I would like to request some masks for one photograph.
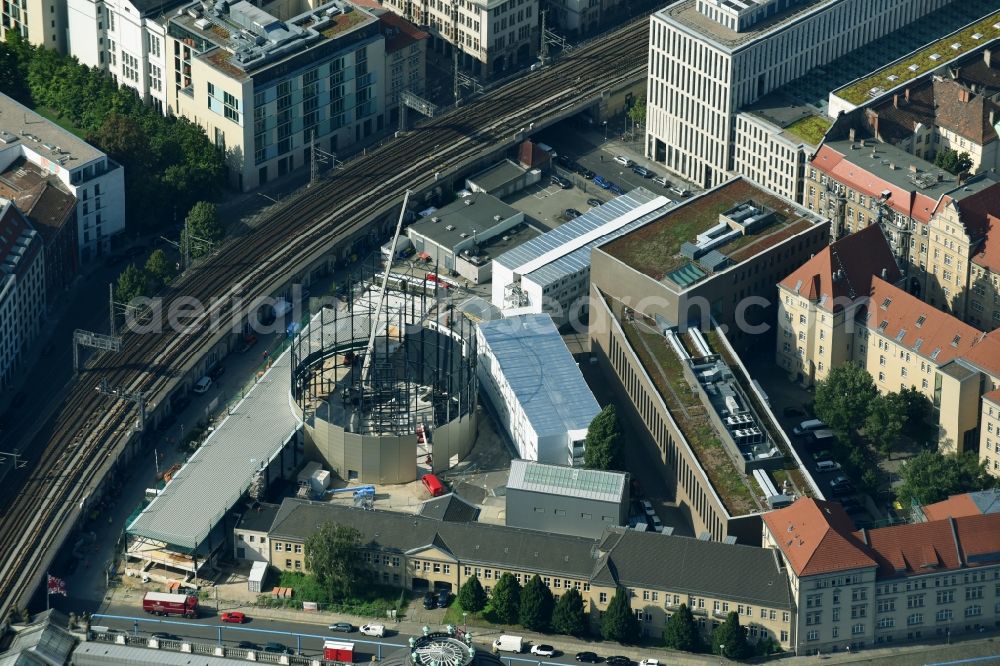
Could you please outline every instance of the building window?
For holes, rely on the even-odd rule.
[[[857,623],[852,626],[852,635],[860,635],[864,633],[865,624],[861,623]]]
[[[817,641],[819,638],[819,630],[809,630],[806,635],[807,641]]]
[[[607,593],[605,592],[600,592],[599,595],[599,603],[603,604],[607,602]]]
[[[122,58],[123,74],[125,78],[134,82],[138,82],[139,78],[139,64],[137,59],[130,54],[123,51]]]

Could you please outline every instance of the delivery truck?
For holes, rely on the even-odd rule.
[[[324,660],[346,663],[353,663],[354,642],[346,642],[340,641],[324,640]]]
[[[506,635],[502,635],[494,641],[493,646],[494,650],[500,652],[505,652],[522,653],[524,646],[524,640],[521,636]]]
[[[142,605],[145,612],[157,615],[178,615],[190,618],[197,618],[198,597],[193,595],[153,592],[147,592],[143,598]]]

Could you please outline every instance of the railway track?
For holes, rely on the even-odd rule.
[[[180,361],[198,354],[211,338],[210,321],[222,322],[227,328],[242,316],[254,299],[265,296],[304,266],[400,203],[404,189],[418,190],[434,181],[434,173],[445,173],[476,158],[485,149],[511,140],[534,122],[555,115],[609,86],[633,76],[646,65],[648,20],[642,18],[579,49],[556,64],[497,89],[471,103],[424,123],[419,129],[345,165],[333,179],[294,201],[281,204],[253,231],[226,244],[209,260],[189,271],[163,294],[163,313],[182,297],[212,304],[183,330],[141,334],[125,331],[122,352],[102,354],[81,376],[59,411],[27,451],[30,474],[10,480],[20,486],[0,514],[0,619],[28,599],[38,582],[45,564],[65,537],[116,450],[134,426],[135,410],[131,403],[113,402],[93,390],[101,380],[149,395],[154,406],[170,387]]]

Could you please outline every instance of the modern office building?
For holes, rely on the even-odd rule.
[[[451,54],[453,48],[458,51],[461,68],[472,70],[474,74],[489,78],[517,67],[529,64],[536,54],[539,41],[539,0],[484,0],[480,2],[470,2],[462,0],[447,0],[443,2],[431,0],[386,0],[384,7],[413,23],[426,29],[433,37],[434,51]]]
[[[627,526],[629,515],[629,475],[624,472],[584,469],[512,459],[506,489],[505,522],[507,526],[524,528],[559,534],[596,538],[600,538],[609,527]]]
[[[499,256],[493,262],[491,303],[503,311],[513,313],[548,313],[558,325],[581,319],[587,314],[592,250],[597,246],[662,215],[672,204],[666,197],[658,196],[643,188],[637,188],[600,206],[590,209],[580,216]]]
[[[124,169],[98,150],[69,132],[5,95],[0,94],[0,171],[6,170],[19,159],[24,159],[42,170],[57,177],[76,200],[76,246],[81,264],[108,253],[112,237],[125,230]]]
[[[283,571],[305,571],[305,541],[325,521],[350,526],[361,532],[362,560],[379,583],[416,590],[447,589],[456,592],[469,577],[476,576],[488,593],[504,573],[510,573],[523,586],[537,573],[556,599],[567,590],[575,589],[583,596],[584,608],[595,628],[618,587],[626,588],[643,636],[660,638],[667,618],[684,603],[692,610],[697,624],[706,636],[733,611],[738,612],[752,643],[769,637],[786,650],[793,646],[792,630],[794,611],[787,576],[772,552],[761,548],[623,529],[609,529],[600,538],[577,537],[477,522],[451,522],[376,509],[371,511],[324,503],[285,499],[269,532],[271,565]]]
[[[518,457],[527,460],[561,465],[582,466],[585,439],[591,422],[601,412],[599,406],[549,315],[545,314],[527,314],[481,323],[477,327],[478,374],[480,385],[517,451]]]
[[[231,185],[245,192],[309,163],[313,138],[318,149],[334,154],[356,144],[361,144],[388,130],[385,109],[385,37],[380,30],[379,20],[368,12],[341,0],[334,0],[316,7],[304,2],[276,2],[261,8],[245,1],[205,9],[200,1],[191,3],[169,20],[167,33],[168,70],[166,76],[168,110],[202,126],[213,143],[225,152]]]
[[[950,0],[903,0],[889,4],[867,0],[764,0],[745,4],[720,0],[682,0],[652,14],[647,100],[646,157],[706,189],[724,182],[737,165],[733,144],[736,112],[779,87],[909,23],[945,5]]]
[[[1000,600],[996,582],[1000,577],[1000,515],[995,513],[944,518],[880,528],[857,529],[839,505],[808,498],[764,515],[764,543],[781,555],[782,567],[788,574],[797,613],[793,628],[793,649],[798,655],[855,650],[906,641],[938,641],[995,628]]]
[[[41,237],[10,200],[0,198],[0,389],[6,389],[11,385],[19,365],[23,361],[25,354],[40,331],[46,314],[46,286],[44,276],[44,255]]]

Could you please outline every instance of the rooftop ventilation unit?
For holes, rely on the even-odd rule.
[[[456,228],[454,226],[449,224],[445,227],[447,231],[452,231]]]

